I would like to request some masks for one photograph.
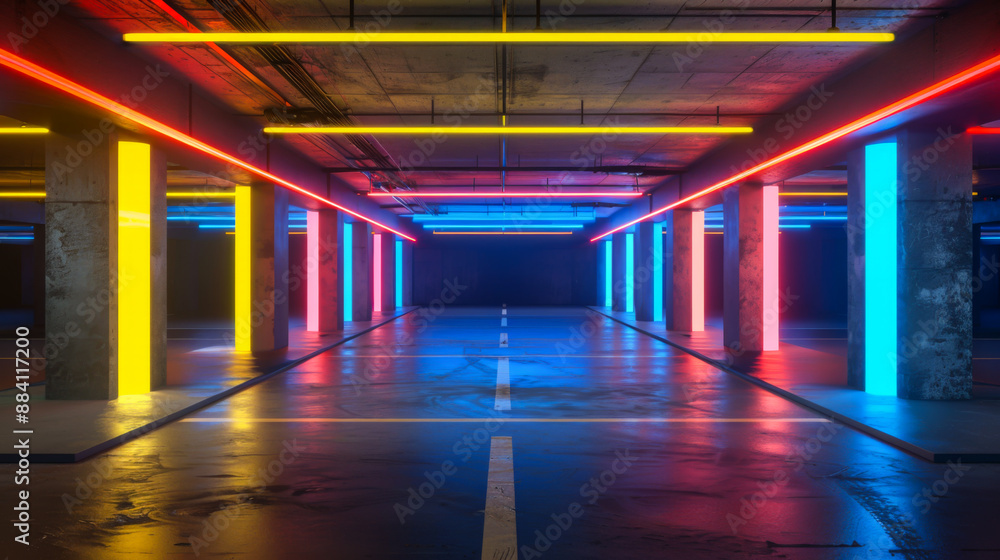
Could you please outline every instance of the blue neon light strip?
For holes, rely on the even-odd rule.
[[[810,229],[812,225],[808,224],[779,224],[779,230],[794,229]],[[721,230],[725,228],[720,224],[707,224],[704,226],[705,230]]]
[[[634,279],[634,234],[628,233],[626,237],[626,279],[626,312],[634,312],[634,287],[633,283]]]
[[[403,248],[402,240],[397,238],[395,241],[395,304],[397,308],[401,308],[403,305],[402,298],[403,300],[403,254],[402,256]]]
[[[0,240],[34,240],[33,235],[0,235]]]
[[[529,217],[523,217],[518,215],[502,214],[491,215],[487,214],[450,214],[440,215],[420,214],[412,215],[413,221],[421,223],[431,221],[472,221],[476,222],[487,221],[505,221],[514,224],[525,222],[550,221],[574,221],[584,223],[589,223],[595,220],[595,216],[565,215],[548,215],[540,213]]]
[[[896,357],[897,313],[897,146],[895,142],[869,145],[865,149],[865,391],[871,394],[897,396],[897,362]]]
[[[664,226],[663,222],[654,223],[653,236],[653,263],[654,267],[653,272],[653,320],[658,321],[663,320],[663,237],[662,233]]]
[[[612,307],[612,288],[613,290],[612,271],[613,248],[610,238],[604,243],[605,257],[605,268],[604,272],[605,278],[605,282],[604,307]]]
[[[349,322],[353,320],[353,285],[352,262],[353,258],[352,239],[352,224],[348,223],[344,223],[343,245],[344,265],[344,279],[343,298],[344,318],[345,322]]]

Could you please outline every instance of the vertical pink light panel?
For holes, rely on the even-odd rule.
[[[692,283],[691,306],[692,318],[691,323],[693,331],[704,331],[705,287],[705,274],[704,211],[692,212],[691,227],[692,238],[691,242],[692,262]]]
[[[779,282],[779,217],[778,186],[773,185],[763,187],[763,278],[763,299],[762,303],[763,319],[763,351],[775,351],[779,349],[779,315],[780,305]]]
[[[382,234],[374,234],[373,237],[374,250],[373,255],[373,312],[382,312],[382,245],[381,240]]]
[[[307,211],[307,261],[306,265],[307,273],[307,331],[319,331],[319,217],[317,212]]]

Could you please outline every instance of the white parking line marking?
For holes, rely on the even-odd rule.
[[[515,500],[512,441],[512,437],[492,437],[489,464],[483,538],[482,560],[517,560],[517,548]]]
[[[509,362],[509,358],[504,357],[498,360],[497,373],[495,403],[494,410],[511,410],[510,395]]]
[[[502,327],[506,327],[507,325],[507,318],[505,317],[501,319],[501,325]]]
[[[499,343],[499,347],[508,347],[508,337],[507,333],[500,333]]]

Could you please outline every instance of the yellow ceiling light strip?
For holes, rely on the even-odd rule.
[[[707,40],[705,31],[681,32],[411,32],[388,32],[370,33],[357,32],[274,32],[252,33],[226,32],[190,33],[178,32],[156,33],[127,33],[123,35],[123,41],[134,43],[174,43],[261,44],[294,43],[303,44],[374,43],[396,43],[403,44],[426,43],[436,44],[503,43],[549,44],[556,43],[582,44],[649,43],[804,43],[877,43],[894,41],[894,34],[881,32],[723,32],[710,34]]]
[[[174,192],[166,192],[166,198],[234,198],[237,194],[232,191],[202,192],[194,191],[187,192],[180,191]]]
[[[322,127],[264,127],[263,132],[271,134],[434,134],[488,135],[495,134],[518,135],[592,134],[652,134],[656,135],[671,134],[746,134],[754,132],[751,127],[701,126],[682,127],[664,126],[612,127],[578,126],[523,127],[495,126],[473,126],[467,127],[445,126],[344,126]]]
[[[41,127],[30,127],[26,126],[24,127],[0,127],[0,135],[28,135],[45,134],[49,132],[49,129]]]
[[[11,191],[9,192],[0,192],[0,198],[11,198],[34,199],[41,199],[45,198],[45,191],[31,192]]]

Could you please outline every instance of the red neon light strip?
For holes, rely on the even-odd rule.
[[[705,255],[704,232],[704,211],[692,212],[691,223],[692,280],[691,309],[691,330],[698,332],[705,330],[704,322],[705,310]]]
[[[382,312],[382,235],[375,233],[373,237],[374,248],[373,253],[373,312]]]
[[[775,351],[779,349],[779,313],[780,309],[779,266],[779,208],[778,185],[763,186],[762,200],[763,210],[763,240],[762,314],[763,351]]]
[[[637,197],[642,196],[642,192],[602,191],[578,192],[516,192],[486,191],[478,192],[404,191],[396,191],[392,192],[369,192],[368,197],[397,197],[402,198],[425,197],[456,198],[516,198],[539,197]]]
[[[991,135],[1000,134],[1000,127],[984,127],[978,126],[967,129],[966,133],[977,135]]]
[[[687,203],[735,183],[797,156],[810,151],[912,107],[941,95],[970,81],[1000,69],[1000,56],[996,56],[920,91],[869,114],[786,152],[684,198],[592,238],[592,242],[666,211]]]
[[[318,201],[412,241],[417,241],[412,237],[389,227],[384,224],[341,206],[277,176],[215,148],[141,113],[101,95],[83,86],[50,71],[0,48],[0,64],[40,81],[103,109],[114,113],[144,127],[159,133],[197,150],[243,169],[295,192]]]

